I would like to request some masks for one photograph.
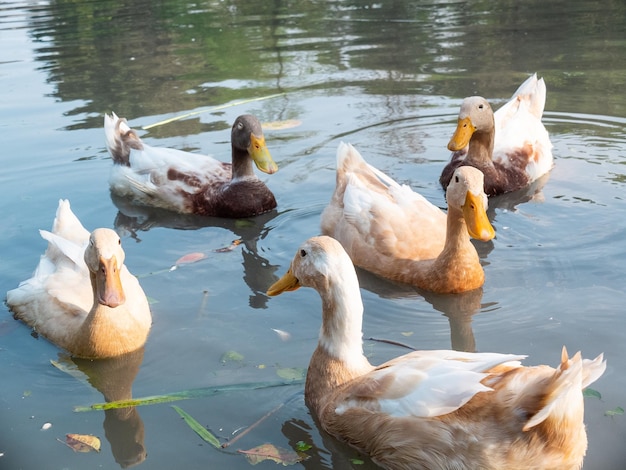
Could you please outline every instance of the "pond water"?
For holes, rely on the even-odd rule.
[[[126,2],[62,0],[0,3],[0,90],[1,182],[0,291],[5,292],[30,276],[46,246],[37,230],[50,228],[59,198],[67,198],[86,228],[113,227],[121,234],[128,268],[138,276],[152,303],[154,322],[145,350],[120,362],[75,361],[12,318],[5,305],[0,313],[0,469],[149,468],[247,468],[251,465],[237,451],[268,443],[290,450],[300,441],[312,445],[301,468],[374,468],[363,456],[320,433],[303,401],[301,385],[255,390],[245,389],[175,403],[224,441],[234,439],[267,413],[271,414],[222,452],[201,441],[167,403],[120,411],[75,412],[73,407],[131,396],[143,397],[205,387],[280,381],[280,373],[304,371],[318,338],[321,302],[310,288],[269,300],[263,292],[286,270],[298,244],[319,232],[319,218],[333,191],[335,152],[339,141],[352,142],[372,164],[445,209],[444,194],[436,181],[450,153],[446,150],[462,97],[480,93],[496,107],[533,71],[546,79],[548,93],[544,121],[554,143],[555,168],[538,189],[490,201],[489,215],[498,234],[491,243],[476,243],[487,275],[483,291],[457,296],[436,296],[393,284],[359,271],[365,308],[364,349],[375,364],[407,351],[397,346],[368,339],[374,337],[426,349],[450,348],[528,354],[526,364],[557,364],[562,346],[591,358],[604,351],[609,368],[593,387],[603,398],[585,398],[589,445],[585,469],[623,468],[626,458],[626,417],[615,413],[626,406],[626,323],[624,319],[626,264],[626,117],[626,35],[626,7],[622,1],[436,1],[427,2],[289,1]],[[140,210],[111,198],[107,184],[111,161],[104,146],[103,114],[112,111],[127,118],[149,144],[207,153],[228,160],[230,125],[238,114],[253,113],[266,123],[293,120],[294,126],[266,130],[267,144],[280,169],[275,175],[261,175],[278,199],[278,211],[256,219],[237,221],[186,218]],[[104,442],[101,453],[75,453],[59,442],[68,433],[97,435]],[[198,251],[208,255],[204,260],[169,270],[179,257]],[[183,115],[190,116],[143,131],[142,127]],[[258,468],[276,468],[274,462],[263,462]]]

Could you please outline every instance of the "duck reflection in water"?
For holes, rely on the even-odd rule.
[[[480,288],[457,294],[438,294],[427,291],[420,290],[408,285],[393,282],[379,277],[362,269],[356,269],[360,286],[376,294],[382,298],[406,298],[422,296],[436,310],[442,313],[449,321],[451,337],[451,348],[458,351],[476,352],[476,345],[472,325],[472,316],[484,309],[493,308],[494,303],[486,304],[482,303],[483,290]]]
[[[111,193],[111,198],[118,209],[118,213],[114,221],[114,226],[118,234],[131,237],[140,243],[139,232],[159,227],[181,230],[194,230],[207,227],[219,227],[230,231],[241,241],[244,273],[243,278],[252,292],[249,298],[249,305],[253,308],[267,309],[268,297],[265,290],[279,278],[275,273],[279,266],[270,264],[268,260],[258,254],[257,241],[264,239],[273,228],[267,224],[279,214],[274,210],[251,218],[233,219],[201,216],[190,214],[182,214],[161,209],[134,205],[128,200]]]
[[[85,375],[89,383],[102,394],[106,402],[132,399],[132,385],[143,361],[144,347],[134,352],[114,358],[93,360],[76,358],[63,354],[59,361],[71,368],[73,363],[77,369]],[[147,454],[144,444],[144,424],[135,406],[125,408],[104,410],[105,416],[103,426],[106,438],[110,444],[113,457],[121,468],[129,468],[141,464],[146,458]]]
[[[306,451],[307,458],[301,461],[299,465],[308,470],[317,470],[321,469],[336,470],[352,470],[356,468],[360,470],[375,470],[381,468],[373,463],[369,457],[339,440],[335,439],[324,431],[315,416],[311,415],[304,403],[304,395],[300,401],[305,413],[309,413],[315,427],[312,427],[308,420],[293,418],[283,422],[281,431],[288,441],[288,448],[296,449],[300,442],[312,445],[311,449]],[[316,438],[317,432],[320,435],[323,447],[319,447]],[[358,459],[359,464],[352,463]]]

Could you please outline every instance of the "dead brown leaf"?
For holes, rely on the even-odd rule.
[[[269,443],[267,443],[248,450],[238,450],[238,452],[244,454],[249,462],[254,465],[266,460],[271,460],[284,466],[293,465],[305,459],[306,457],[292,450],[281,448]]]
[[[97,437],[92,435],[66,434],[66,444],[76,452],[89,452],[94,451],[99,452],[101,446],[100,439]]]
[[[206,254],[199,252],[194,252],[185,255],[176,260],[175,265],[187,264],[196,262],[205,258],[206,258]]]

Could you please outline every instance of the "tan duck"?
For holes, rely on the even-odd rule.
[[[592,361],[583,359],[579,352],[569,359],[564,347],[557,369],[548,366],[522,367],[519,362],[524,356],[506,354],[447,351],[417,351],[396,358],[377,367],[372,366],[364,355],[362,345],[362,323],[363,307],[356,273],[348,255],[336,240],[323,236],[309,239],[300,246],[287,273],[266,292],[272,296],[304,286],[316,289],[322,298],[322,323],[318,345],[310,360],[305,387],[305,401],[325,431],[368,454],[377,464],[390,469],[510,469],[523,470],[580,468],[586,451],[587,439],[583,421],[584,407],[582,390],[601,376],[606,366],[602,354]]]
[[[73,213],[67,200],[60,200],[52,232],[40,231],[43,238],[48,241],[48,247],[32,277],[7,293],[7,304],[16,317],[30,326],[38,333],[75,356],[87,358],[113,357],[137,350],[145,344],[151,325],[151,315],[147,299],[138,281],[128,270],[124,264],[125,255],[118,235],[112,230],[105,228],[96,229],[90,235]]]
[[[221,162],[209,156],[174,149],[153,147],[145,144],[127,124],[125,119],[120,119],[113,113],[105,116],[104,125],[107,147],[114,161],[109,181],[111,190],[117,196],[128,198],[137,204],[165,209],[181,213],[233,218],[250,217],[270,211],[277,206],[274,196],[267,186],[255,175],[252,165],[253,160],[259,170],[269,174],[275,173],[278,169],[268,150],[260,122],[253,115],[241,115],[234,122],[231,133],[232,163]]]
[[[469,165],[477,168],[483,172],[485,179],[485,193],[489,196],[515,191],[526,187],[550,171],[553,166],[552,145],[547,131],[541,121],[546,99],[546,87],[543,79],[537,79],[537,75],[533,74],[520,86],[511,99],[494,113],[486,99],[479,96],[468,97],[463,100],[460,111],[456,130],[448,145],[448,149],[454,152],[451,159],[442,172],[440,182],[445,190],[448,185],[456,168],[462,165]]]
[[[483,174],[470,166],[457,169],[447,194],[448,210],[447,214],[405,185],[401,185],[366,162],[353,146],[341,142],[337,151],[336,188],[329,204],[322,213],[321,222],[322,232],[340,241],[356,265],[380,276],[438,293],[457,293],[481,287],[484,282],[484,272],[477,253],[470,240],[470,236],[483,241],[492,239],[495,233],[485,214],[487,199],[483,191]]]

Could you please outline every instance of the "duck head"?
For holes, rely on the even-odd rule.
[[[113,230],[105,228],[98,228],[91,233],[84,255],[84,259],[90,272],[92,283],[94,287],[94,301],[111,308],[117,307],[123,304],[126,300],[120,277],[120,270],[122,269],[125,257],[120,238]]]
[[[274,173],[278,170],[278,166],[273,160],[267,147],[263,133],[261,124],[255,116],[247,114],[238,117],[233,124],[231,134],[231,143],[234,151],[245,151],[250,157],[260,171],[270,174]]]
[[[460,166],[454,172],[446,192],[446,197],[449,209],[453,209],[460,210],[466,223],[468,231],[471,237],[483,241],[489,241],[495,236],[495,232],[487,216],[486,211],[488,204],[487,197],[483,190],[484,182],[484,174],[479,170],[470,166]]]

